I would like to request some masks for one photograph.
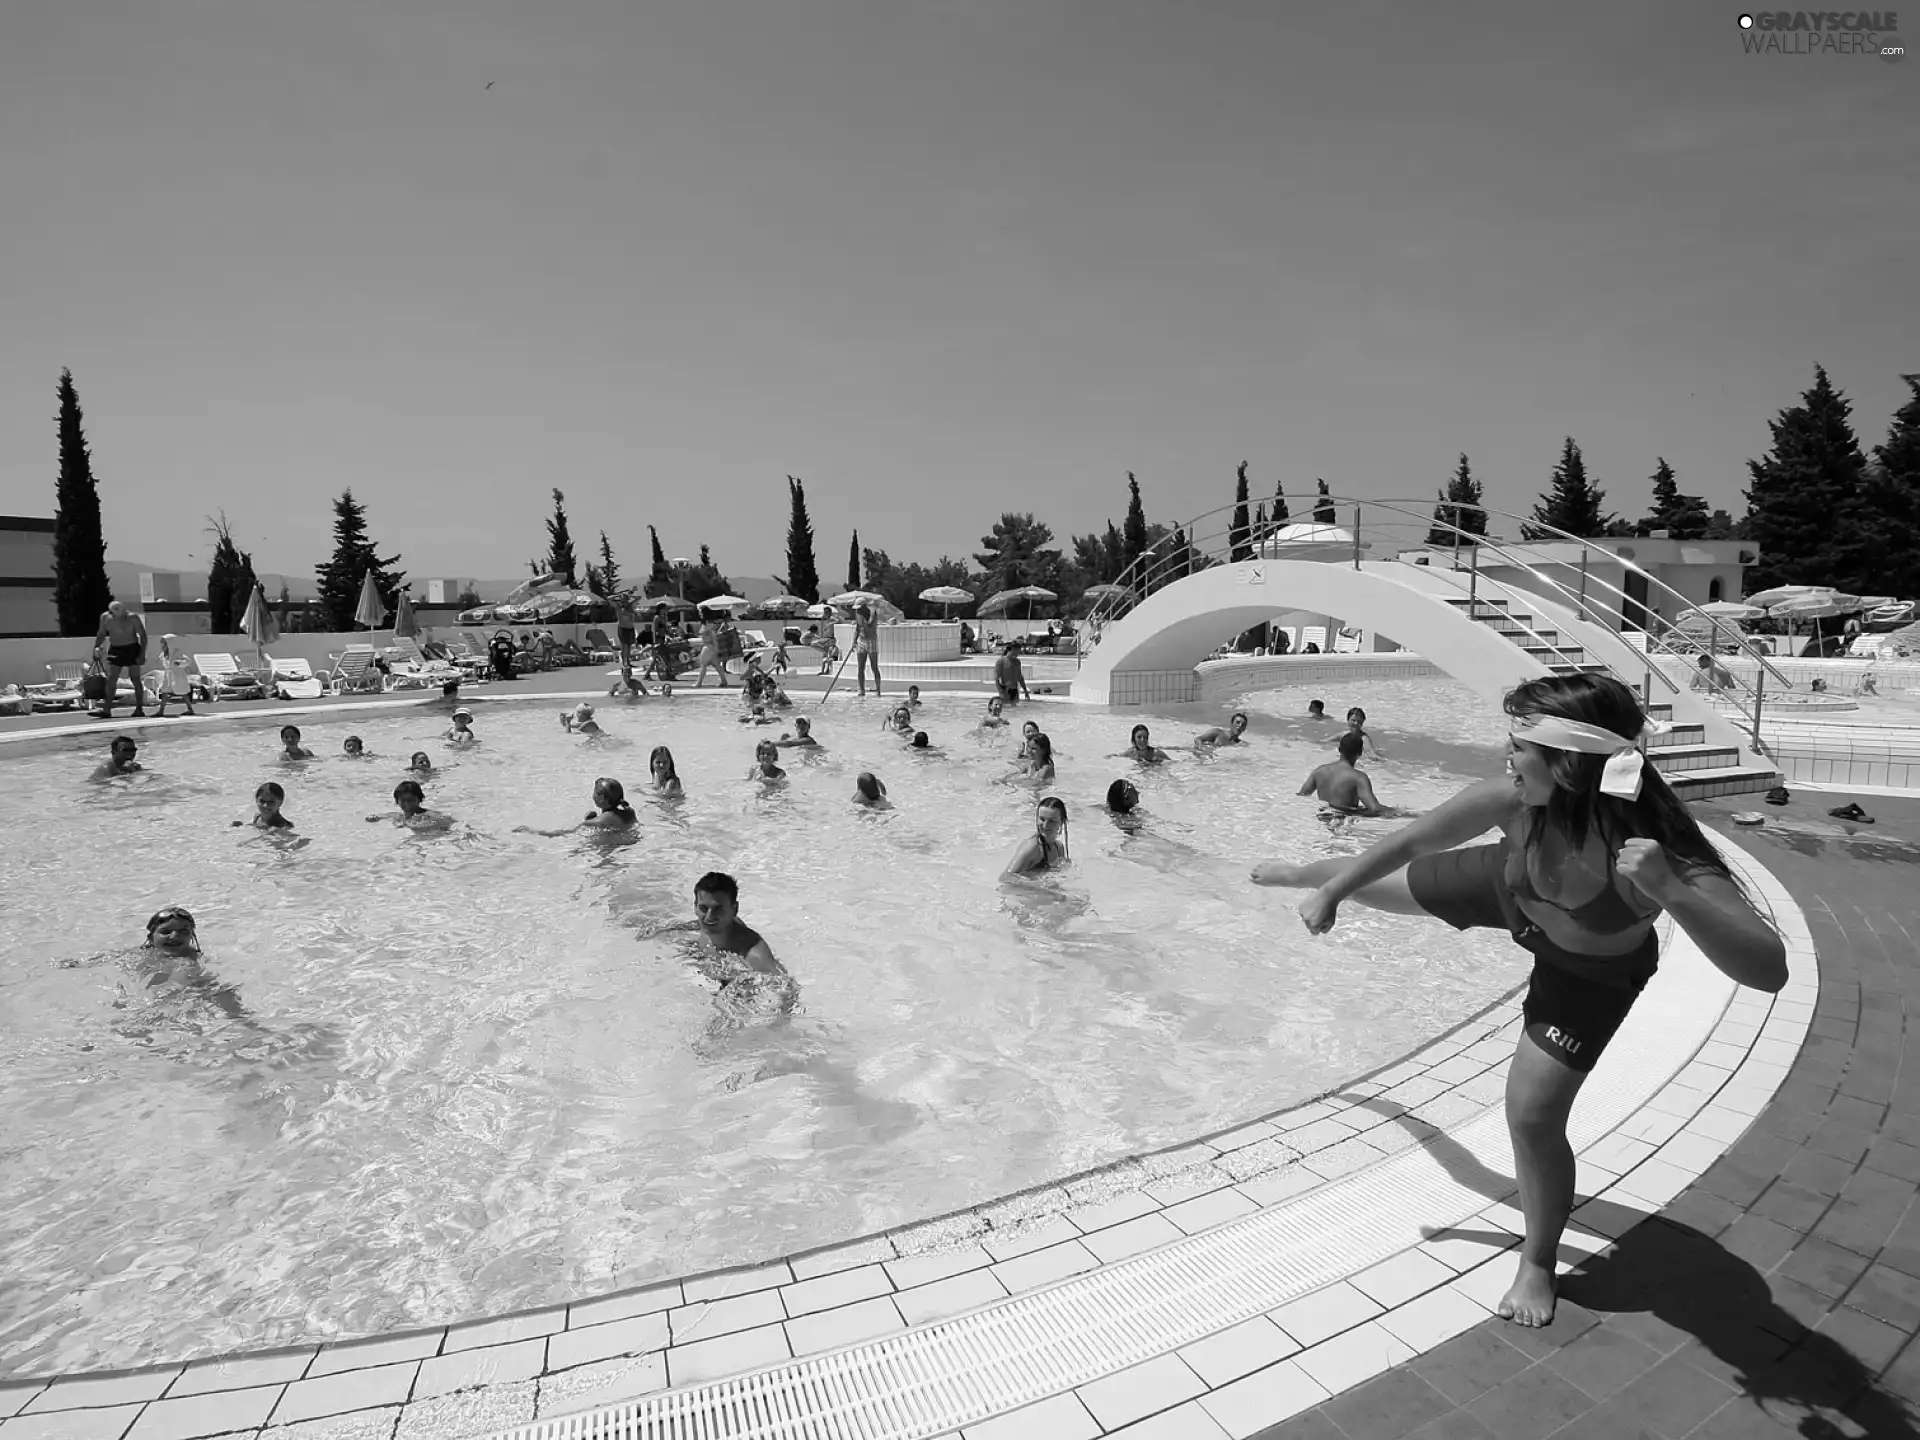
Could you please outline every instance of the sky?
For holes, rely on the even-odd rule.
[[[56,380],[73,369],[99,479],[110,558],[198,569],[218,512],[261,570],[304,572],[331,550],[331,498],[349,485],[413,577],[512,577],[542,548],[551,488],[562,488],[581,548],[605,528],[629,575],[644,567],[651,523],[672,557],[706,544],[729,574],[783,574],[789,473],[805,480],[823,576],[839,577],[851,531],[901,561],[970,554],[1003,510],[1034,511],[1060,542],[1123,517],[1127,471],[1138,474],[1150,517],[1172,523],[1228,502],[1243,459],[1256,495],[1326,480],[1338,496],[1422,501],[1468,453],[1494,507],[1529,509],[1571,434],[1614,509],[1642,515],[1657,455],[1676,466],[1682,488],[1739,513],[1748,460],[1823,362],[1874,444],[1920,363],[1913,262],[1920,225],[1920,58],[1744,53],[1733,4],[1300,5],[1267,0],[517,0],[64,0],[0,16],[0,513],[53,513]]]

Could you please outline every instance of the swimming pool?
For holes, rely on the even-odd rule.
[[[1276,694],[1258,698],[1250,746],[1138,774],[1149,833],[1124,836],[1097,807],[1136,718],[1166,747],[1224,708],[1183,707],[1178,717],[1035,705],[1057,747],[1075,863],[1043,892],[1002,892],[994,878],[1031,821],[1031,796],[996,785],[1015,741],[970,733],[979,702],[930,698],[922,723],[946,753],[911,757],[878,730],[880,710],[836,699],[819,712],[824,755],[790,760],[786,789],[769,795],[744,780],[758,734],[704,698],[602,710],[609,740],[567,737],[549,705],[479,706],[480,748],[456,755],[438,743],[443,714],[310,718],[314,763],[281,766],[271,727],[165,732],[142,746],[148,775],[86,785],[100,743],[5,760],[1,934],[16,962],[0,974],[0,1082],[12,1102],[0,1122],[0,1374],[122,1366],[489,1314],[802,1249],[953,1209],[1272,1110],[1402,1055],[1520,980],[1523,967],[1500,940],[1356,910],[1328,941],[1303,936],[1286,894],[1245,883],[1250,860],[1357,850],[1366,835],[1329,836],[1293,791],[1338,727],[1307,727]],[[639,930],[691,915],[691,880],[713,867],[740,878],[743,918],[760,928],[801,985],[801,1010],[786,1024],[717,1026],[711,990],[670,938],[637,939]],[[1500,762],[1462,718],[1479,707],[1458,686],[1372,682],[1327,695],[1330,710],[1363,703],[1389,749],[1374,782],[1389,803],[1427,806]],[[641,802],[640,836],[623,847],[514,832],[578,820],[599,773],[639,788],[650,744],[672,744],[689,791],[682,804]],[[201,987],[140,992],[125,957],[148,912],[168,902],[196,910],[209,971],[245,1008],[235,1020]],[[427,794],[460,822],[440,837],[369,824],[418,747],[442,765]],[[303,847],[228,828],[263,778],[282,780]],[[884,778],[899,809],[876,817],[846,803],[860,768]],[[348,732],[364,735],[375,759],[340,758]]]

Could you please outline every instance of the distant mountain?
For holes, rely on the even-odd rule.
[[[180,576],[180,599],[191,602],[207,597],[207,573],[203,570],[177,570],[150,562],[108,560],[105,564],[113,594],[131,603],[139,601],[141,572],[176,573]],[[297,601],[317,599],[317,588],[313,574],[287,575],[263,571],[259,576],[270,599],[279,600],[282,583],[286,585],[290,598]],[[738,576],[732,577],[737,595],[756,603],[781,592],[777,581],[764,577]],[[497,603],[527,578],[521,575],[510,579],[462,581],[477,592],[483,603]],[[426,593],[425,578],[448,578],[452,577],[417,577],[410,588],[418,601]]]

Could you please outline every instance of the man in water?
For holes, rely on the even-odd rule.
[[[1240,745],[1249,723],[1247,713],[1236,711],[1231,715],[1228,725],[1224,728],[1217,726],[1211,727],[1197,736],[1193,742],[1196,748],[1204,748],[1222,745]]]
[[[98,767],[90,778],[97,781],[141,771],[143,767],[136,761],[137,747],[135,741],[127,736],[116,736],[111,743],[109,759]]]
[[[1030,692],[1023,674],[1019,655],[1011,650],[1002,654],[996,659],[994,677],[999,699],[1005,704],[1017,703],[1022,697],[1031,698]]]
[[[878,666],[878,620],[870,605],[863,602],[854,609],[854,648],[853,657],[860,696],[866,695],[865,679],[868,669],[872,673],[876,698],[881,694],[881,678]]]
[[[1315,795],[1331,810],[1342,815],[1380,815],[1387,812],[1375,797],[1368,775],[1357,766],[1364,745],[1361,732],[1354,730],[1341,735],[1338,742],[1339,759],[1316,767],[1308,776],[1298,792],[1302,796]]]
[[[1698,667],[1689,687],[1697,691],[1704,690],[1716,695],[1724,694],[1732,690],[1734,682],[1730,671],[1711,654],[1703,653],[1698,657]]]
[[[1317,699],[1309,701],[1307,713],[1307,719],[1317,721],[1323,721],[1331,717],[1326,716],[1324,701]]]
[[[100,710],[94,712],[98,718],[110,718],[120,676],[123,670],[130,674],[135,692],[134,716],[144,717],[144,692],[141,686],[140,671],[146,660],[148,638],[142,615],[130,611],[125,604],[115,599],[102,614],[93,648],[94,659],[104,667],[106,687]]]
[[[721,984],[714,1002],[726,1018],[737,1024],[757,1016],[787,1014],[798,999],[798,987],[761,935],[738,918],[738,884],[730,874],[710,871],[695,882],[696,931],[704,956],[700,968]]]

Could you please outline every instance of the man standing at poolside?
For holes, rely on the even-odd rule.
[[[144,717],[144,693],[141,687],[140,670],[146,659],[148,639],[143,617],[115,599],[102,614],[93,649],[95,661],[104,667],[106,678],[106,689],[100,710],[93,712],[98,718],[110,718],[120,673],[124,670],[131,674],[135,695],[133,715]]]
[[[639,618],[633,604],[633,591],[623,591],[612,600],[615,610],[620,665],[623,671],[630,671],[632,664],[632,653],[640,632]]]
[[[1030,699],[1030,691],[1025,680],[1019,655],[1014,650],[1007,650],[996,659],[994,670],[996,690],[1004,705],[1016,703],[1024,695]]]
[[[860,697],[866,695],[865,678],[868,668],[872,671],[875,696],[881,695],[881,679],[877,661],[878,645],[878,620],[870,605],[864,601],[854,608],[854,660]]]

